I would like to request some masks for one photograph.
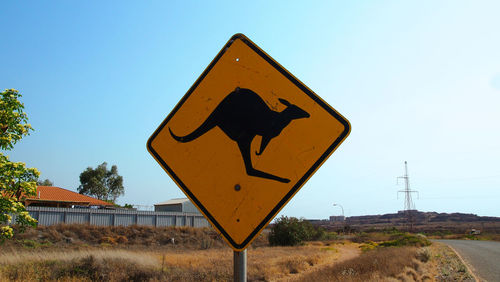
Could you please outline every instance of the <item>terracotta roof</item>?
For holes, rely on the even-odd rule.
[[[41,201],[45,202],[49,201],[58,202],[69,202],[77,204],[79,203],[87,205],[100,206],[112,206],[113,204],[91,197],[74,192],[69,190],[57,187],[49,186],[37,186],[36,196],[27,198],[27,200],[32,201]]]

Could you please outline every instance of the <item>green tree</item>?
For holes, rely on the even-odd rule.
[[[40,174],[36,168],[27,168],[24,162],[11,162],[7,156],[0,152],[0,240],[4,240],[13,236],[13,230],[9,225],[12,220],[12,215],[16,215],[16,223],[19,224],[21,231],[27,226],[36,226],[36,220],[32,218],[26,210],[23,204],[24,198],[28,196],[34,196],[36,192],[36,183],[37,179]],[[8,89],[0,93],[0,150],[5,151],[12,150],[16,143],[33,130],[28,121],[27,115],[23,112],[24,106],[19,100],[21,94],[16,90],[12,89]]]
[[[309,222],[303,219],[299,219],[292,217],[281,216],[281,217],[277,219],[272,227],[268,238],[270,245],[275,246],[277,245],[282,246],[294,246],[302,244],[304,240],[305,241],[316,240],[322,239],[325,235],[324,229],[320,228],[316,228]]]
[[[101,200],[109,201],[110,200],[114,203],[118,197],[124,194],[123,180],[122,176],[118,175],[118,170],[116,165],[112,165],[111,170],[107,170],[107,163],[105,162],[95,168],[89,167],[79,175],[81,184],[78,188],[78,193],[96,197]]]
[[[48,179],[43,180],[45,181],[38,180],[37,183],[38,186],[53,186],[53,182]]]

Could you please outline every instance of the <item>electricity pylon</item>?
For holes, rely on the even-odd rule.
[[[410,184],[408,170],[407,166],[407,162],[405,160],[405,175],[403,176],[397,177],[397,184],[399,184],[399,179],[404,179],[405,183],[405,189],[403,190],[399,190],[397,194],[399,199],[399,193],[405,193],[404,211],[407,219],[407,223],[409,227],[411,233],[413,230],[414,219],[413,214],[416,210],[412,198],[412,193],[417,193],[417,197],[419,196],[418,191],[410,189]]]

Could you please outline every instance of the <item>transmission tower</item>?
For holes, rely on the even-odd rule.
[[[410,189],[410,184],[408,170],[407,166],[407,162],[405,160],[405,172],[404,176],[397,177],[397,184],[399,184],[399,179],[404,179],[405,185],[405,189],[403,190],[399,190],[397,194],[399,199],[399,193],[405,193],[404,211],[407,219],[407,223],[411,232],[413,229],[414,218],[413,215],[416,210],[412,198],[412,193],[417,193],[417,197],[419,196],[418,191]]]

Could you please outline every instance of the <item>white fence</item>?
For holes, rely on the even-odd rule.
[[[209,226],[208,222],[201,214],[195,213],[169,212],[140,211],[118,210],[95,209],[73,208],[28,207],[28,205],[27,210],[32,217],[38,220],[38,225],[73,224],[86,224],[102,226],[119,226],[140,225],[160,227],[167,226],[180,226],[203,227]]]

